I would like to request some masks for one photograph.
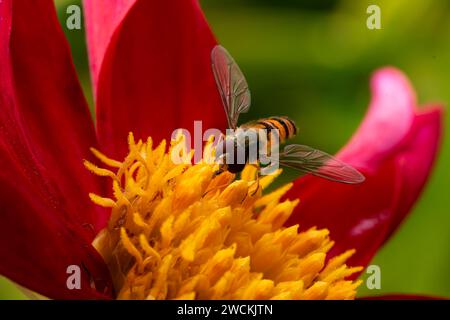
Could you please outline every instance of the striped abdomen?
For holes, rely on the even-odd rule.
[[[298,129],[295,124],[292,120],[286,117],[282,116],[273,116],[275,117],[265,118],[255,121],[252,126],[255,128],[266,129],[269,134],[271,129],[278,129],[280,138],[280,142],[284,142],[286,140],[291,138],[296,135]]]

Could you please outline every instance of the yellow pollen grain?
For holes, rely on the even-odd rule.
[[[118,299],[353,299],[360,282],[349,280],[350,276],[360,271],[360,267],[348,267],[345,262],[355,251],[350,250],[327,261],[327,254],[333,245],[328,230],[314,228],[299,232],[299,225],[283,227],[299,200],[280,200],[293,184],[285,185],[269,193],[262,193],[282,171],[270,176],[258,177],[255,166],[246,166],[239,179],[229,172],[215,174],[219,166],[212,161],[215,150],[210,139],[205,147],[203,161],[194,165],[190,164],[194,152],[186,150],[185,138],[181,133],[170,143],[168,152],[165,140],[155,147],[152,139],[136,141],[131,133],[128,137],[129,153],[122,162],[108,158],[96,149],[91,149],[93,154],[108,168],[103,168],[86,161],[85,165],[93,174],[112,179],[113,199],[90,193],[91,200],[98,205],[111,208],[111,216],[107,227],[98,234],[93,244],[105,261],[110,271]],[[172,152],[183,160],[181,164],[173,163]]]

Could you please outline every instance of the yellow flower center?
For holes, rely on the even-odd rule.
[[[97,175],[110,177],[113,182],[113,198],[105,198],[91,193],[91,200],[99,205],[111,208],[111,216],[107,227],[98,234],[93,244],[104,259],[110,271],[118,299],[354,299],[359,282],[345,279],[362,268],[349,268],[344,262],[353,254],[351,250],[326,262],[326,256],[333,244],[326,229],[318,230],[314,228],[298,233],[298,226],[282,227],[299,201],[279,200],[292,185],[288,184],[263,196],[261,190],[266,188],[281,171],[274,175],[258,178],[255,167],[247,166],[239,179],[227,172],[216,175],[217,166],[211,162],[212,144],[206,144],[204,162],[196,164],[174,164],[169,154],[176,149],[184,159],[191,159],[192,153],[186,151],[183,136],[172,142],[167,154],[164,140],[158,147],[154,148],[151,140],[135,142],[132,133],[129,137],[129,153],[123,162],[110,159],[96,150],[92,150],[98,159],[114,170],[100,168],[89,162],[85,162],[86,167]]]

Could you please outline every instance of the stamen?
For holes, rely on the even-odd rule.
[[[84,162],[84,166],[90,171],[95,174],[99,176],[108,177],[113,178],[111,179],[116,179],[116,177],[115,173],[109,170],[100,168],[96,166],[90,162],[86,160]]]
[[[90,150],[96,158],[100,160],[103,163],[110,167],[116,168],[120,168],[122,165],[122,163],[120,162],[109,158],[95,148],[90,148]]]
[[[108,208],[111,208],[116,206],[116,202],[113,200],[109,198],[107,198],[101,197],[93,193],[90,193],[89,196],[91,200],[91,201],[100,206]]]
[[[355,251],[350,250],[327,261],[327,254],[333,245],[328,230],[312,228],[306,231],[298,232],[298,226],[283,227],[299,200],[280,200],[293,184],[285,185],[265,195],[261,192],[281,173],[280,169],[273,176],[258,177],[256,168],[247,165],[239,179],[229,172],[216,174],[219,166],[210,160],[215,151],[212,146],[212,139],[207,142],[203,162],[194,165],[190,164],[194,152],[186,150],[184,136],[180,134],[171,143],[167,154],[165,140],[154,149],[152,139],[136,142],[131,132],[128,137],[129,153],[122,162],[110,159],[93,148],[94,155],[107,166],[116,168],[117,172],[100,168],[86,160],[85,165],[94,174],[112,179],[113,199],[90,194],[92,201],[100,206],[112,208],[109,225],[99,233],[93,244],[103,257],[111,272],[118,299],[353,299],[360,282],[347,280],[351,275],[361,271],[361,267],[348,267],[345,262]],[[176,152],[185,162],[178,164],[172,162],[171,152]]]

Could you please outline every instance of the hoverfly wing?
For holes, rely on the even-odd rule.
[[[332,181],[350,184],[356,184],[361,183],[366,179],[358,170],[336,158],[322,151],[304,145],[292,144],[286,146],[280,156],[279,162],[281,165],[296,169],[304,173],[310,173],[316,176],[327,179]]]
[[[211,53],[212,68],[217,86],[223,103],[229,127],[236,130],[239,116],[241,113],[245,113],[249,110],[251,102],[251,97],[247,82],[242,72],[237,64],[225,48],[216,44]]]

